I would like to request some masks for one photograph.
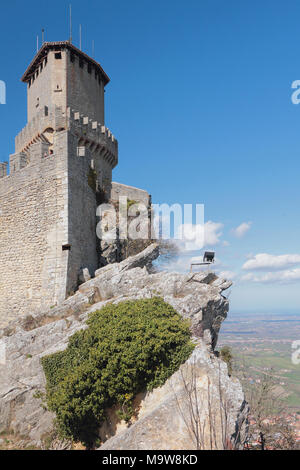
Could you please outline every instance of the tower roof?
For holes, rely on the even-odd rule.
[[[54,50],[58,51],[67,48],[87,62],[95,66],[98,71],[101,75],[104,81],[104,85],[108,84],[110,80],[108,76],[104,71],[100,64],[92,58],[76,47],[69,41],[61,41],[59,42],[45,42],[35,56],[32,61],[23,75],[21,79],[23,82],[27,82],[38,66],[50,50]]]

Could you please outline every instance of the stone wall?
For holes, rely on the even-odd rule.
[[[39,109],[37,113],[18,134],[15,139],[15,148],[16,152],[28,151],[33,142],[41,139],[41,134],[48,130],[57,131],[67,128],[67,113],[64,113],[61,108],[53,106],[48,108],[47,113],[46,113],[44,108]]]
[[[95,270],[99,267],[101,251],[100,241],[97,237],[96,228],[98,221],[96,214],[97,206],[100,202],[100,191],[104,190],[107,195],[110,191],[113,167],[117,163],[118,153],[118,147],[117,142],[108,129],[94,121],[77,113],[69,112],[68,155],[68,222],[69,242],[71,246],[68,270],[68,279],[67,294],[76,291],[84,268],[88,268],[90,275],[94,275]]]
[[[66,109],[67,93],[67,80],[66,76],[68,59],[66,51],[59,52],[61,59],[55,59],[56,53],[54,52],[49,52],[47,56],[47,61],[43,60],[43,67],[40,66],[34,75],[34,82],[31,78],[31,82],[27,89],[28,106],[28,123],[32,120],[40,110],[44,110],[45,107],[52,108],[56,106]]]
[[[7,171],[8,163],[6,162],[0,162],[0,178],[2,178],[6,176],[7,175]]]
[[[28,109],[28,122],[31,122],[34,117],[42,110],[49,108],[61,107],[64,111],[68,107],[75,109],[80,109],[81,113],[104,125],[104,85],[103,78],[97,69],[73,51],[66,48],[65,49],[49,51],[47,55],[36,68],[27,85]]]
[[[26,311],[37,311],[51,306],[65,298],[66,286],[66,274],[69,252],[62,250],[62,245],[68,242],[67,210],[68,184],[67,174],[66,143],[66,131],[55,135],[55,147],[58,154],[43,157],[40,144],[36,144],[31,147],[31,152],[35,157],[29,165],[0,180],[0,324],[16,317]],[[40,159],[36,157],[40,152]]]
[[[69,132],[68,143],[68,236],[71,247],[68,270],[68,279],[67,292],[69,293],[77,291],[79,281],[79,277],[84,268],[87,268],[92,276],[98,267],[98,241],[96,235],[96,210],[97,206],[96,195],[96,187],[91,182],[91,174],[96,159],[98,171],[94,177],[98,176],[102,169],[101,160],[100,156],[86,149],[84,156],[78,156],[77,151],[78,139],[75,134]]]
[[[67,105],[68,106],[73,109],[80,109],[81,113],[104,125],[104,84],[100,77],[100,75],[95,73],[94,67],[89,66],[87,62],[80,59],[79,56],[73,55],[73,63],[71,60],[72,51],[67,50],[67,84],[68,88]]]
[[[10,156],[10,175],[5,163],[0,164],[0,324],[25,313],[33,313],[61,302],[78,287],[81,272],[87,267],[92,276],[99,265],[100,245],[96,235],[96,211],[100,193],[105,192],[109,198],[113,169],[118,163],[118,143],[110,131],[104,125],[104,85],[110,81],[99,65],[68,43],[49,43],[34,60],[21,80],[27,82],[28,114],[28,123],[15,139],[15,153]]]
[[[117,160],[117,142],[104,126],[93,126],[91,119],[84,125],[84,118],[78,114],[77,120],[69,110],[68,119],[68,130],[53,133],[53,146],[41,141],[29,146],[26,153],[21,152],[10,156],[10,175],[6,176],[5,166],[0,179],[0,206],[2,210],[0,217],[0,324],[25,313],[32,313],[55,305],[63,301],[66,296],[77,290],[83,269],[87,268],[92,276],[99,266],[100,244],[96,234],[96,211],[100,189],[105,187],[109,193],[112,174],[112,166]],[[53,154],[49,154],[49,148],[53,149]]]
[[[128,200],[139,202],[142,202],[147,208],[151,203],[151,197],[147,191],[131,186],[115,182],[112,182],[111,191],[111,200],[118,201],[120,196],[127,196]]]
[[[104,266],[111,263],[119,262],[144,250],[151,242],[151,226],[152,222],[151,197],[147,191],[134,187],[115,182],[112,182],[110,189],[110,202],[113,206],[116,212],[116,219],[117,237],[115,241],[110,241],[110,242],[103,240],[100,243],[100,265]],[[132,239],[129,235],[125,238],[119,235],[123,233],[124,226],[119,217],[119,197],[127,197],[127,202],[143,203],[147,210],[148,230],[148,235],[146,239]],[[134,222],[136,215],[130,214],[130,205],[127,206],[127,230],[130,226],[131,222]],[[109,219],[109,211],[106,217]],[[133,208],[135,213],[135,208]]]
[[[232,283],[219,278],[212,273],[181,274],[166,272],[151,274],[147,272],[152,262],[159,254],[158,245],[153,245],[138,255],[116,264],[98,270],[95,277],[80,286],[79,291],[60,306],[34,316],[30,324],[25,319],[21,319],[0,333],[0,341],[5,349],[4,361],[0,363],[0,432],[9,429],[32,445],[40,446],[45,433],[51,433],[54,416],[43,405],[43,400],[37,398],[37,392],[44,392],[45,380],[40,358],[66,349],[70,336],[86,327],[86,321],[90,313],[100,309],[108,303],[117,304],[125,300],[148,299],[159,295],[184,318],[189,320],[194,338],[197,342],[197,348],[183,371],[187,384],[197,385],[196,396],[199,401],[200,410],[201,424],[205,423],[205,431],[210,435],[210,422],[215,423],[220,409],[224,415],[223,427],[218,421],[211,431],[217,436],[217,447],[223,449],[224,439],[219,438],[222,430],[234,449],[244,442],[247,415],[248,411],[240,385],[236,379],[229,378],[226,365],[211,352],[215,346],[221,325],[227,315],[229,304],[224,292]],[[136,396],[136,415],[130,425],[109,419],[102,427],[100,436],[102,441],[116,434],[100,449],[196,449],[195,436],[187,425],[191,421],[191,407],[186,406],[190,395],[183,392],[181,372],[177,372],[168,383],[152,392],[144,393],[142,403]],[[190,380],[189,367],[194,368],[196,381]],[[211,442],[208,438],[203,448],[211,449]],[[109,412],[115,409],[107,412],[108,418],[117,418]],[[210,398],[212,406],[208,406],[206,398]],[[210,414],[210,410],[215,410],[216,414]]]

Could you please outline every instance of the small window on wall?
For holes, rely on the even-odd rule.
[[[66,245],[62,245],[62,251],[71,251],[71,245],[69,244],[64,244]]]
[[[79,65],[81,69],[82,68],[84,67],[84,62],[81,58],[79,61]]]
[[[71,62],[75,62],[75,56],[72,52],[70,55],[70,58]]]
[[[84,157],[85,155],[85,147],[83,146],[78,146],[77,149],[77,156],[80,157]]]
[[[92,67],[89,63],[88,65],[88,72],[90,75],[92,71]]]
[[[48,108],[48,106],[45,106],[44,109],[44,115],[47,116],[48,116],[48,111],[49,113]]]
[[[59,53],[55,53],[55,59],[59,60],[60,59],[62,58],[61,52],[57,52]]]

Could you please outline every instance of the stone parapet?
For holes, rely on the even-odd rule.
[[[113,168],[118,164],[118,142],[110,130],[100,123],[89,118],[89,117],[68,108],[67,111],[67,115],[68,129],[74,133],[79,138],[79,146],[84,146],[91,149],[92,151],[96,153],[100,152],[103,158],[110,163]]]
[[[7,176],[7,169],[8,163],[6,162],[0,162],[0,178],[5,178],[3,177]]]
[[[22,130],[15,138],[15,149],[16,153],[24,152],[28,151],[29,147],[40,140],[46,141],[46,139],[43,135],[47,129],[51,129],[54,131],[58,131],[66,129],[67,125],[65,112],[64,114],[60,108],[56,107],[53,109],[46,107],[39,111],[36,115]]]
[[[118,164],[118,143],[111,131],[102,124],[89,118],[89,117],[68,108],[66,114],[60,108],[56,107],[52,110],[47,108],[40,110],[30,123],[16,136],[15,143],[16,154],[27,153],[32,145],[38,142],[50,143],[48,140],[48,134],[52,132],[58,132],[64,130],[71,130],[78,138],[78,145],[88,147],[96,152],[100,151],[104,159],[108,161],[113,168]]]

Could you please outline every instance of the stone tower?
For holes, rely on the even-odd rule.
[[[112,170],[118,163],[118,144],[111,132],[105,127],[104,114],[104,90],[110,79],[99,64],[69,42],[45,42],[21,78],[27,85],[28,111],[28,123],[15,139],[15,154],[10,156],[8,176],[6,163],[0,163],[0,321],[8,316],[13,319],[20,314],[33,312],[56,305],[77,289],[81,269],[88,268],[91,274],[98,268],[99,251],[96,233],[96,207],[106,193],[108,198],[111,188]]]

